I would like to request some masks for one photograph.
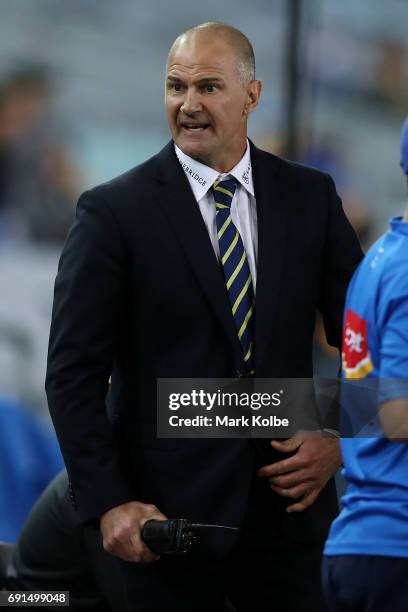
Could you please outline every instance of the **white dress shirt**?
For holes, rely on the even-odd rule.
[[[257,237],[257,221],[256,202],[254,192],[249,142],[247,146],[244,156],[230,172],[221,174],[216,170],[193,159],[184,153],[175,145],[176,155],[187,177],[207,228],[215,253],[219,259],[219,247],[215,217],[216,213],[215,201],[211,188],[216,180],[224,180],[231,177],[237,180],[237,187],[231,205],[231,214],[232,220],[241,237],[246,251],[254,288],[256,287]]]

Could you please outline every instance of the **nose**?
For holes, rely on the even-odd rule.
[[[186,92],[184,100],[180,110],[184,113],[188,115],[193,114],[202,110],[202,106],[200,100],[199,94],[195,89],[189,88]]]

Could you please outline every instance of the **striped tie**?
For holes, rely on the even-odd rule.
[[[216,181],[213,186],[216,209],[216,222],[221,261],[230,303],[234,320],[243,352],[247,372],[253,373],[254,361],[254,317],[255,301],[253,284],[246,252],[240,235],[231,218],[231,205],[237,184],[232,178],[220,182]]]

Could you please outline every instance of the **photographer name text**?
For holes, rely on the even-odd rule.
[[[180,417],[176,415],[169,416],[169,425],[172,427],[190,427],[194,428],[211,427],[223,427],[227,428],[236,427],[289,427],[289,419],[285,418],[280,418],[275,415],[270,415],[264,418],[260,415],[242,416],[237,417],[219,416],[212,417],[199,415],[194,417]]]

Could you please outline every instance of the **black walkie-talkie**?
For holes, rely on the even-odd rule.
[[[144,525],[141,532],[142,539],[147,545],[151,551],[159,555],[183,555],[190,552],[194,544],[199,541],[201,535],[205,530],[222,529],[238,531],[238,528],[219,525],[212,525],[201,523],[195,523],[185,519],[170,519],[161,521],[155,520],[148,520]]]

